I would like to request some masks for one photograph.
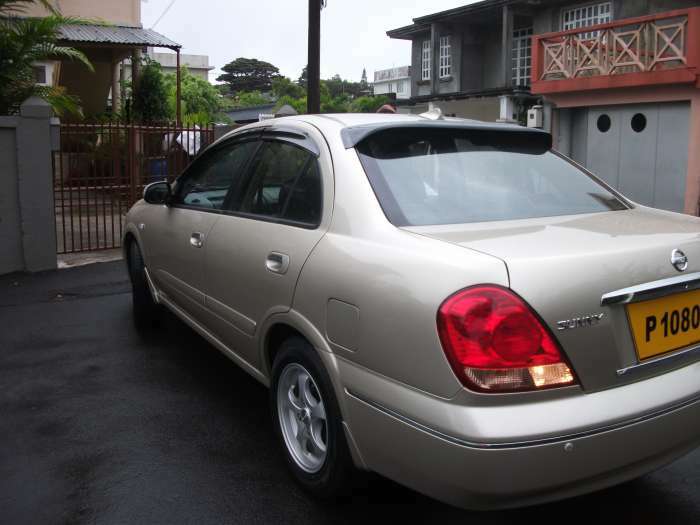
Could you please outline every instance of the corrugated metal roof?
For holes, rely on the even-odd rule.
[[[107,25],[76,24],[64,25],[60,27],[61,40],[77,43],[106,43],[115,44],[160,47],[180,48],[181,45],[150,29],[146,29],[134,27]]]

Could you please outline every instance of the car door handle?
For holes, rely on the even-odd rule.
[[[288,271],[290,260],[289,255],[278,252],[272,252],[267,256],[266,263],[266,268],[270,271],[275,273],[284,274]]]
[[[203,246],[204,242],[204,236],[202,233],[198,232],[193,232],[190,238],[190,242],[191,246],[196,248],[200,248]]]

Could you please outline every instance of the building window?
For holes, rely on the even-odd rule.
[[[533,27],[517,29],[513,31],[512,48],[512,84],[515,86],[530,86],[531,64],[531,39],[533,32]]]
[[[609,22],[612,20],[612,2],[603,2],[564,10],[562,14],[562,27],[564,31],[568,30],[581,28]],[[597,38],[598,31],[582,34],[582,38]]]
[[[422,80],[430,80],[431,76],[431,43],[428,39],[422,42],[422,74],[421,76]]]
[[[34,77],[35,83],[41,85],[47,85],[47,81],[46,66],[42,65],[33,65]]]
[[[447,77],[451,75],[451,51],[450,36],[442,36],[439,40],[439,77],[443,78]]]

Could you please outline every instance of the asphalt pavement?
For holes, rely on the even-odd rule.
[[[159,331],[145,338],[132,327],[130,289],[122,262],[112,262],[37,274],[0,276],[0,524],[38,523],[262,523],[438,523],[442,524],[571,523],[700,523],[700,454],[699,450],[663,469],[615,488],[554,504],[504,512],[472,513],[444,505],[377,476],[370,476],[346,498],[332,504],[319,504],[298,489],[286,471],[272,432],[265,389],[175,318],[168,316]]]

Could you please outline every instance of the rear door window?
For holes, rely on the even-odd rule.
[[[397,226],[453,224],[578,214],[626,209],[626,205],[603,185],[573,164],[539,144],[525,133],[513,132],[428,128],[391,129],[373,134],[356,146],[360,159],[388,219]]]
[[[322,188],[318,164],[315,156],[307,150],[291,143],[271,140],[264,142],[251,164],[250,174],[237,201],[232,203],[232,210],[239,213],[256,217],[285,221],[307,225],[318,225],[321,215]]]

